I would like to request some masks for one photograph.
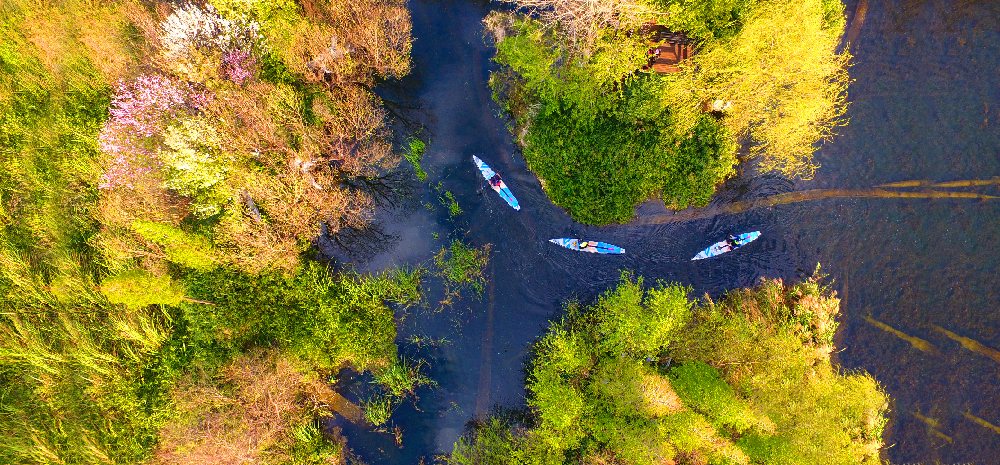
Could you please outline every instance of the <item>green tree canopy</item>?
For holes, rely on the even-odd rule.
[[[589,306],[570,303],[563,318],[536,344],[527,382],[531,412],[529,421],[513,422],[499,416],[484,421],[457,442],[450,464],[554,464],[587,463],[659,464],[671,460],[681,463],[787,464],[877,464],[888,399],[875,380],[863,372],[843,373],[829,361],[839,302],[817,277],[788,286],[779,280],[764,280],[758,287],[730,292],[719,301],[691,302],[686,288],[660,282],[648,288],[641,279],[624,272],[620,284]]]
[[[672,209],[707,205],[717,185],[733,174],[737,150],[743,145],[764,171],[776,170],[787,176],[810,178],[816,169],[811,157],[817,143],[832,137],[834,128],[843,123],[849,54],[836,52],[844,25],[841,0],[621,0],[601,3],[570,0],[510,0],[520,10],[493,13],[484,21],[496,39],[498,71],[490,75],[495,97],[517,118],[515,131],[531,170],[537,174],[548,196],[580,222],[595,224],[630,221],[636,204],[656,196]],[[678,64],[680,72],[665,75],[642,70],[649,57],[649,22],[659,23],[694,40],[694,56]]]

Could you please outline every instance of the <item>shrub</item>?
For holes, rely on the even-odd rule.
[[[568,304],[565,314],[535,346],[527,383],[532,414],[523,425],[508,427],[492,419],[460,440],[448,463],[465,464],[478,457],[492,457],[495,451],[516,451],[496,463],[544,464],[565,462],[650,464],[687,460],[716,463],[876,463],[887,406],[885,394],[873,379],[864,373],[841,373],[831,365],[825,340],[806,337],[819,322],[835,316],[836,299],[820,284],[818,276],[789,287],[773,281],[725,295],[720,305],[709,300],[699,306],[690,301],[683,286],[662,284],[647,290],[641,281],[624,272],[619,286],[607,292],[590,307]],[[805,325],[801,309],[808,306],[825,309],[811,313]],[[633,337],[646,345],[632,346]]]
[[[599,320],[595,328],[600,335],[601,349],[613,353],[621,353],[625,352],[642,357],[656,355],[661,348],[669,346],[675,337],[679,329],[684,327],[690,319],[692,304],[688,302],[687,296],[692,289],[660,282],[655,288],[647,290],[644,286],[642,277],[634,278],[632,274],[623,272],[620,283],[616,289],[606,292],[594,306],[592,311]]]
[[[340,452],[339,443],[323,439],[322,433],[313,426],[313,406],[307,393],[329,391],[330,387],[317,378],[303,373],[304,369],[286,355],[274,352],[240,356],[223,368],[217,379],[200,379],[188,375],[172,392],[172,421],[164,425],[160,433],[161,440],[156,449],[154,462],[160,464],[190,464],[251,462],[290,463],[296,457],[300,463],[338,463]]]
[[[107,166],[99,187],[106,189],[121,187],[133,187],[136,179],[142,178],[156,169],[155,151],[157,142],[153,139],[184,104],[185,96],[181,88],[166,78],[158,75],[141,75],[131,84],[119,83],[116,87],[109,119],[102,130],[100,137],[100,148],[108,158],[105,162]]]
[[[217,131],[202,118],[188,118],[180,120],[166,129],[163,133],[164,149],[159,152],[159,158],[166,170],[167,178],[163,185],[195,200],[190,208],[198,217],[205,217],[220,213],[221,204],[229,200],[232,194],[222,187],[231,167],[220,147],[221,142]]]
[[[229,50],[223,57],[219,74],[235,83],[237,86],[241,85],[248,79],[253,77],[256,66],[256,60],[254,56],[247,51],[239,50]]]
[[[101,287],[101,291],[111,303],[124,305],[130,309],[137,309],[156,304],[176,306],[184,299],[184,289],[168,276],[156,276],[145,270],[137,269],[118,274],[103,280]]]
[[[373,370],[391,365],[397,360],[394,341],[396,333],[392,310],[387,304],[394,302],[403,305],[413,304],[420,298],[419,275],[400,272],[373,276],[351,275],[334,276],[322,265],[308,262],[293,273],[270,271],[251,275],[232,269],[221,268],[208,272],[198,272],[185,276],[193,298],[214,302],[215,306],[185,311],[194,338],[221,345],[235,352],[244,346],[277,344],[306,362],[325,369],[332,369],[348,361],[360,370]]]
[[[454,451],[448,458],[448,463],[459,465],[481,465],[485,464],[502,465],[524,463],[519,460],[520,449],[518,438],[511,433],[510,426],[497,418],[491,417],[483,422],[475,424],[472,430],[458,439],[454,446]]]
[[[215,259],[213,249],[209,241],[202,236],[190,234],[172,226],[166,224],[147,221],[136,221],[131,224],[134,231],[148,241],[162,248],[168,260],[182,266],[198,270],[211,270],[217,266],[219,262]]]
[[[207,63],[201,63],[206,52],[210,55],[222,55],[224,52],[229,59],[223,58],[224,71],[237,71],[241,83],[246,77],[246,65],[249,58],[249,50],[259,45],[260,39],[258,34],[260,26],[254,21],[241,18],[234,20],[224,18],[217,13],[211,4],[202,9],[191,2],[175,7],[170,15],[159,25],[163,32],[160,38],[164,62],[178,71],[193,77],[201,77],[202,69]]]
[[[574,107],[539,115],[533,120],[525,140],[524,153],[530,167],[544,182],[544,189],[553,202],[568,209],[574,219],[588,224],[627,223],[634,215],[634,206],[652,196],[659,195],[668,207],[677,209],[707,205],[717,184],[733,172],[735,147],[729,139],[725,128],[710,117],[702,117],[689,134],[675,134],[670,113],[662,110],[648,114],[641,100],[656,98],[641,81],[632,86],[626,100],[612,111],[602,112],[590,119]]]

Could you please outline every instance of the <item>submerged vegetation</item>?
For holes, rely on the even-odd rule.
[[[489,243],[480,250],[468,245],[459,240],[453,240],[450,246],[441,248],[434,257],[437,275],[443,277],[449,289],[448,295],[456,294],[462,289],[471,287],[478,293],[482,293],[485,282],[484,269],[488,262],[490,247]]]
[[[421,181],[425,181],[427,177],[427,173],[422,169],[420,163],[426,148],[425,144],[422,140],[415,138],[411,138],[407,142],[403,155],[413,166],[417,177]]]
[[[878,463],[888,399],[872,376],[860,372],[842,373],[830,360],[839,302],[817,277],[792,285],[766,279],[758,287],[729,292],[719,301],[692,302],[688,297],[689,289],[661,282],[648,288],[642,280],[624,272],[621,282],[589,307],[570,302],[564,315],[536,345],[527,383],[531,416],[518,422],[500,415],[480,422],[458,442],[449,460],[453,464],[675,463],[814,464]]]
[[[671,0],[631,0],[600,2],[576,0],[509,0],[516,12],[494,12],[484,21],[496,40],[496,61],[503,67],[489,77],[495,96],[516,119],[515,130],[530,168],[538,175],[549,197],[579,221],[593,225],[630,221],[635,204],[656,196],[672,209],[706,205],[718,184],[733,174],[739,149],[756,158],[763,171],[775,170],[785,175],[810,178],[816,168],[811,157],[817,143],[830,137],[834,128],[843,123],[848,54],[835,52],[844,26],[841,0],[729,0],[710,2]],[[694,55],[678,63],[673,74],[650,72],[646,66],[656,45],[649,43],[653,22],[673,32],[684,32],[693,43]]]
[[[396,354],[394,310],[420,301],[420,271],[389,271],[375,276],[336,271],[306,257],[316,237],[366,225],[374,213],[374,195],[361,186],[396,167],[401,158],[392,152],[383,108],[371,89],[377,79],[402,77],[409,71],[410,21],[403,2],[392,0],[333,1],[89,2],[12,2],[0,6],[0,316],[0,463],[340,463],[342,447],[318,421],[332,412],[330,379],[343,365],[376,374],[398,397],[429,381]]]

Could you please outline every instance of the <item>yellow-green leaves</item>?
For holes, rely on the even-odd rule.
[[[218,263],[211,244],[208,239],[203,236],[190,234],[167,224],[148,221],[137,220],[132,223],[133,230],[145,239],[156,244],[162,248],[168,260],[182,266],[194,269],[207,271],[216,267]]]
[[[886,396],[874,379],[863,373],[839,373],[829,362],[829,351],[818,350],[825,342],[799,336],[812,333],[813,320],[832,319],[836,312],[818,311],[810,313],[799,309],[836,305],[836,301],[815,278],[788,287],[776,280],[726,296],[721,304],[709,303],[692,308],[685,287],[662,284],[648,291],[641,280],[625,272],[620,283],[588,308],[573,304],[537,345],[528,383],[534,422],[510,429],[496,421],[458,443],[451,464],[468,465],[469,457],[494,451],[518,450],[491,464],[564,464],[569,456],[583,463],[626,463],[630,465],[653,465],[699,457],[707,463],[750,464],[855,464],[876,462],[885,423]]]
[[[671,285],[661,282],[647,292],[644,286],[642,277],[634,278],[631,273],[623,272],[620,283],[617,288],[604,294],[593,309],[598,319],[597,330],[601,337],[601,348],[612,353],[627,353],[643,357],[657,354],[661,348],[667,346],[689,319],[691,314],[691,304],[686,297],[691,289],[675,284]]]
[[[178,305],[184,297],[184,290],[182,286],[172,281],[169,276],[156,276],[143,269],[137,269],[117,274],[104,280],[101,286],[101,291],[111,303],[124,305],[130,309],[136,309],[156,304],[169,305]]]
[[[219,212],[223,203],[232,196],[224,187],[227,172],[231,169],[227,154],[220,149],[220,140],[217,130],[202,117],[183,118],[163,132],[164,148],[159,153],[159,158],[165,166],[168,175],[163,185],[195,200],[191,207],[192,212],[201,217],[211,216]]]
[[[745,20],[738,33],[726,41],[705,46],[676,77],[676,81],[664,89],[664,101],[679,111],[679,125],[693,126],[702,102],[719,100],[731,103],[723,122],[737,139],[753,141],[752,154],[759,157],[763,170],[776,170],[787,176],[811,178],[817,167],[812,160],[815,144],[830,138],[835,127],[844,124],[846,90],[849,79],[846,71],[850,55],[836,52],[842,30],[829,26],[828,13],[831,8],[828,0],[770,0],[759,4]]]

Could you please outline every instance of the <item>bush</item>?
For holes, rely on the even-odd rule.
[[[220,344],[233,352],[249,345],[263,346],[277,344],[305,361],[321,368],[332,369],[347,361],[364,370],[388,366],[396,361],[395,328],[393,311],[386,302],[397,302],[404,305],[413,304],[419,297],[419,281],[414,274],[399,272],[373,276],[350,275],[334,276],[322,265],[310,263],[303,265],[294,275],[276,271],[251,276],[235,270],[221,268],[211,272],[189,274],[185,278],[193,297],[213,302],[215,306],[186,310],[185,315],[191,325],[192,337],[207,344]]]
[[[309,394],[331,390],[327,384],[314,376],[310,376],[287,355],[274,352],[239,356],[222,368],[216,379],[199,379],[193,375],[182,379],[172,393],[172,421],[164,425],[154,456],[157,464],[189,464],[250,462],[256,463],[326,463],[337,463],[341,452],[339,443],[326,440],[314,423],[314,411],[317,407]]]
[[[130,309],[137,309],[156,304],[176,306],[184,299],[184,289],[168,276],[155,276],[145,270],[139,269],[117,274],[102,281],[101,291],[111,303],[124,305]]]
[[[703,116],[689,134],[674,134],[669,111],[659,111],[649,115],[640,100],[657,98],[637,82],[629,90],[634,91],[615,111],[603,112],[589,119],[574,107],[540,114],[532,121],[525,142],[524,154],[530,167],[542,180],[545,191],[556,204],[565,207],[576,221],[591,224],[626,223],[631,220],[636,205],[650,197],[659,195],[668,207],[677,209],[707,205],[717,184],[733,172],[735,147],[730,140],[726,129],[711,117]]]
[[[688,459],[711,463],[877,463],[886,416],[886,395],[871,377],[862,373],[840,373],[829,361],[829,340],[811,336],[835,317],[837,301],[816,277],[788,287],[777,281],[766,281],[758,287],[728,293],[719,305],[709,300],[696,306],[683,287],[662,283],[650,290],[641,281],[624,272],[620,284],[588,307],[570,303],[565,314],[535,346],[527,383],[532,416],[521,426],[507,426],[493,419],[459,440],[449,463],[466,464],[499,451],[509,455],[495,463],[549,464],[566,462],[652,464]]]
[[[641,357],[657,355],[661,348],[669,346],[676,336],[678,330],[686,325],[691,316],[691,305],[686,298],[692,289],[660,282],[653,289],[645,290],[642,277],[635,278],[629,273],[623,273],[618,287],[613,291],[606,292],[591,309],[599,321],[595,327],[600,337],[602,349],[611,353],[627,353]]]
[[[167,260],[182,266],[197,270],[208,271],[218,266],[218,262],[215,258],[213,249],[210,242],[202,236],[191,234],[166,224],[147,221],[135,221],[132,225],[133,230],[146,240],[162,248]]]

